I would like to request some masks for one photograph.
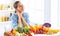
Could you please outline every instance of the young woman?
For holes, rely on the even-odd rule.
[[[24,8],[23,5],[20,1],[16,1],[14,4],[15,12],[11,17],[12,24],[13,28],[18,27],[27,26],[29,24],[29,20],[28,17],[29,17],[27,13],[24,12]]]

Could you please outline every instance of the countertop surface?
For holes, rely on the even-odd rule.
[[[7,21],[9,22],[0,22],[0,36],[4,36],[4,32],[6,31],[10,31],[12,29],[11,25],[11,21]],[[60,31],[59,33],[52,35],[40,34],[32,35],[35,36],[60,36]]]

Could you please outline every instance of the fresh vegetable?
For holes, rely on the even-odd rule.
[[[51,24],[49,23],[45,23],[42,25],[48,28],[52,27],[51,26]]]
[[[27,32],[25,36],[32,36],[32,35],[28,33]]]
[[[23,32],[26,33],[30,33],[30,31],[28,27],[26,25],[23,29]]]
[[[15,30],[18,31],[19,33],[23,33],[23,28],[19,27]]]
[[[19,27],[15,29],[18,32],[20,33],[20,36],[26,36],[24,34],[28,34],[28,36],[31,36],[29,28],[27,26],[23,27],[23,28]],[[23,33],[24,33],[24,34]]]

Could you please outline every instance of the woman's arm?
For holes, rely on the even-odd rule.
[[[21,19],[24,26],[27,26],[28,24],[23,17],[22,15]]]
[[[18,16],[18,27],[21,27],[21,18],[22,17]]]
[[[18,15],[18,27],[21,27],[22,22],[21,21],[21,14],[17,13]]]

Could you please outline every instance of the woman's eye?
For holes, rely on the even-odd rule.
[[[20,7],[22,7],[21,5]]]
[[[20,6],[18,7],[22,7],[24,6]]]

